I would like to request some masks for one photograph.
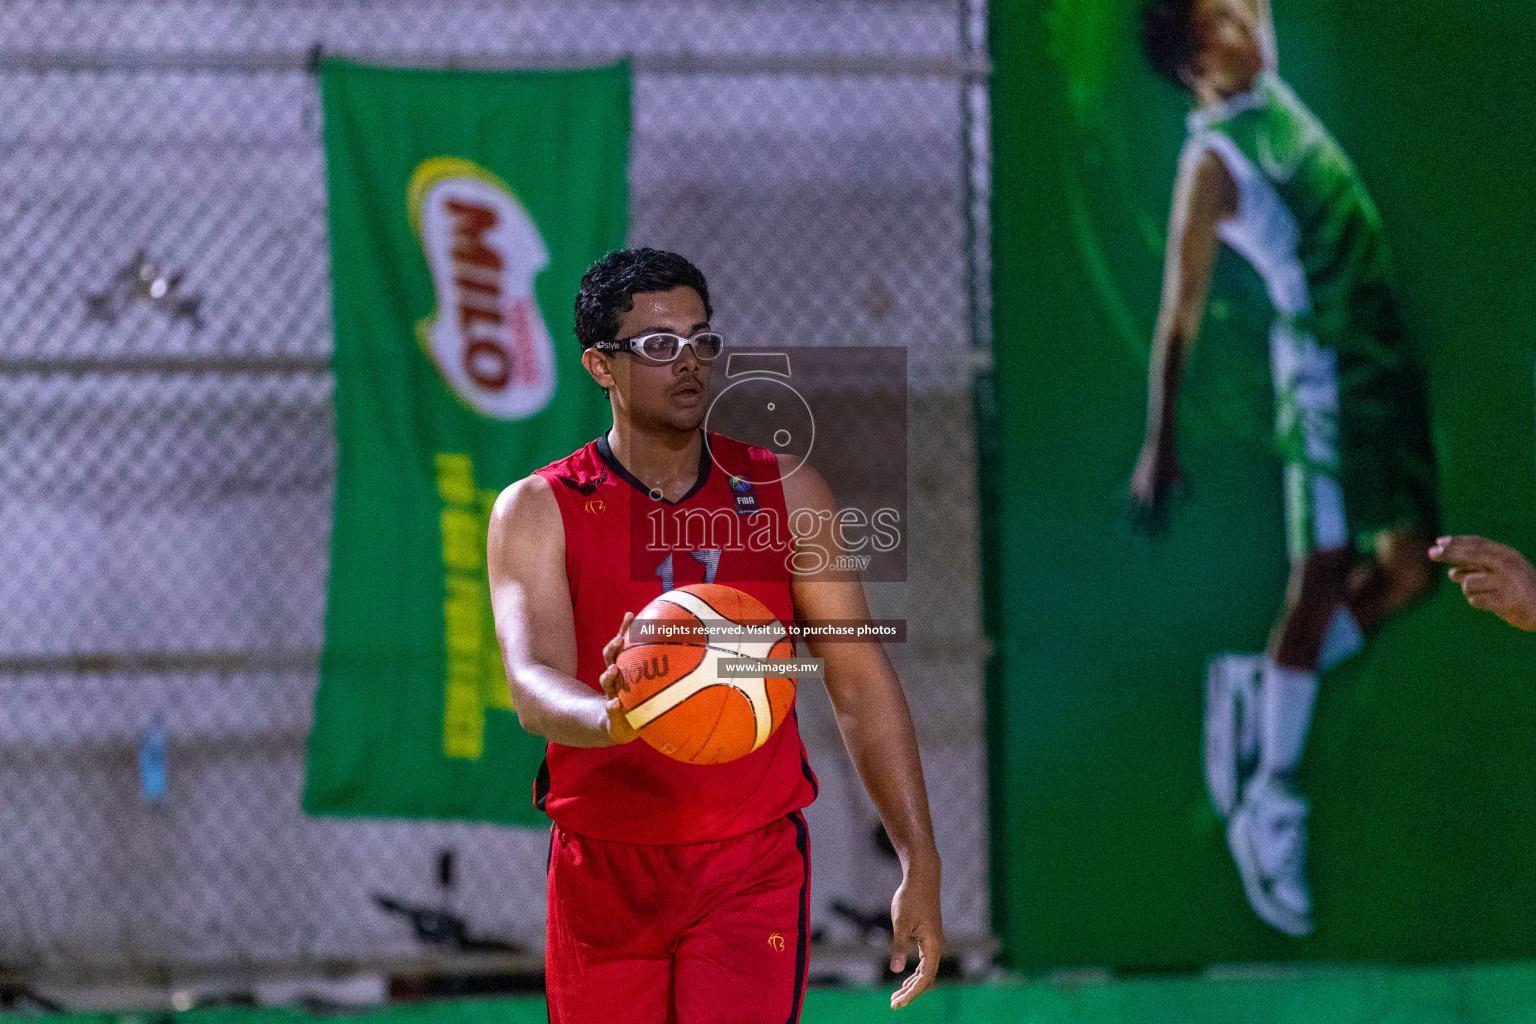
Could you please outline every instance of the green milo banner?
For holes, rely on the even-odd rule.
[[[329,60],[322,71],[334,299],[336,408],[339,455],[324,653],[303,805],[310,813],[448,818],[530,823],[540,820],[529,793],[544,744],[518,727],[493,628],[485,562],[488,511],[502,487],[589,441],[607,424],[606,400],[582,369],[573,335],[573,297],[589,262],[625,241],[630,106],[627,66],[559,73],[476,73],[378,69]]]
[[[1536,65],[1526,52],[1529,12],[1518,5],[1342,4],[1326,0],[1037,0],[992,4],[996,461],[983,476],[996,514],[992,585],[998,650],[988,679],[995,923],[1011,966],[1176,970],[1243,961],[1437,962],[1532,957],[1536,943],[1536,640],[1468,604],[1424,551],[1439,533],[1479,533],[1536,555],[1532,366],[1536,351],[1536,219],[1530,216]]]

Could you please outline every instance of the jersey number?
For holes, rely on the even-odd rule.
[[[708,549],[690,552],[691,558],[705,566],[704,583],[711,584],[715,580],[722,549]],[[675,588],[673,564],[673,554],[669,553],[654,572],[662,581],[664,593]]]

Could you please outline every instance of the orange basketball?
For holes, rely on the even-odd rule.
[[[795,695],[795,679],[750,667],[747,674],[723,675],[720,660],[746,658],[762,661],[792,657],[793,646],[784,629],[763,604],[743,591],[717,584],[695,584],[668,591],[648,604],[637,616],[617,661],[622,680],[617,694],[630,723],[650,745],[665,755],[693,764],[713,764],[735,760],[761,747],[789,715]]]

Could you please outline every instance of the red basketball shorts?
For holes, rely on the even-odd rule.
[[[551,1024],[793,1024],[799,1017],[807,972],[810,868],[808,834],[803,816],[797,812],[746,835],[718,842],[661,846],[594,840],[553,826],[548,877],[546,983]]]

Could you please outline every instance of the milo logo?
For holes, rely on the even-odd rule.
[[[492,173],[467,160],[439,156],[423,162],[413,171],[408,190],[409,213],[433,277],[437,309],[417,324],[418,339],[453,391],[476,412],[501,420],[523,420],[540,412],[553,397],[557,381],[552,340],[534,296],[534,279],[549,263],[549,251],[536,225],[509,187]]]

